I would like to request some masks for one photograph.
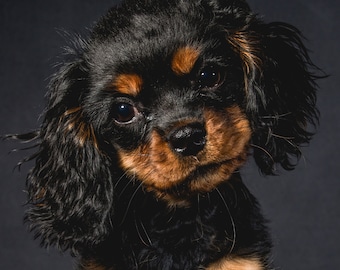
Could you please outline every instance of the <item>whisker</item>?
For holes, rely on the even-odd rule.
[[[299,146],[298,148],[298,145],[294,144],[291,140],[295,139],[293,138],[295,137],[287,137],[272,133],[272,136],[282,139],[292,146],[293,148],[297,149],[300,154],[301,156],[302,154],[302,152]]]
[[[203,238],[204,234],[203,224],[201,219],[201,215],[200,212],[201,214],[200,201],[200,194],[198,194],[197,197],[197,211],[198,215],[197,216],[198,220],[197,222],[200,227],[200,236],[196,239],[194,240],[198,241],[198,240]]]
[[[124,174],[122,174],[116,183],[113,188],[114,188],[114,191],[116,189],[119,184],[125,177],[126,175],[127,177],[127,172],[124,172]]]
[[[266,153],[268,157],[272,160],[273,164],[275,164],[274,158],[272,156],[267,150],[260,146],[254,144],[250,144],[250,146],[257,148],[261,150],[265,153]]]
[[[142,184],[143,183],[140,183],[137,188],[136,188],[129,201],[128,206],[127,204],[126,210],[123,216],[121,223],[118,225],[121,226],[123,224],[126,218],[128,213],[133,200],[135,197],[139,189],[141,188]]]
[[[291,137],[279,135],[277,134],[271,133],[272,136],[286,140],[293,140],[294,138],[295,137]]]
[[[232,245],[229,251],[229,255],[232,252],[236,244],[236,226],[232,215],[231,214],[230,210],[224,198],[218,188],[214,189],[216,190],[220,197],[228,213],[232,224],[233,234],[232,238],[227,240],[229,240],[232,241]]]
[[[141,233],[140,232],[139,227],[137,223],[137,219],[135,217],[135,227],[137,231],[138,235],[140,239],[144,245],[149,247],[152,246],[152,242],[150,237],[149,236],[143,223],[140,219],[139,221],[141,222],[139,222],[144,234],[147,239],[147,241],[145,241]]]
[[[284,117],[292,114],[292,112],[288,112],[286,113],[275,115],[260,116],[261,119],[277,119],[284,118]]]

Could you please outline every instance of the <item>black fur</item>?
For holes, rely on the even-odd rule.
[[[18,136],[21,140],[36,137],[40,142],[38,152],[32,156],[36,164],[28,175],[27,184],[31,206],[26,214],[26,220],[44,246],[55,245],[62,250],[70,250],[81,259],[84,269],[90,262],[108,269],[202,269],[224,257],[259,258],[265,270],[270,268],[270,239],[256,200],[242,183],[237,172],[223,184],[206,194],[198,194],[190,198],[190,207],[170,207],[147,191],[138,179],[126,173],[119,163],[118,152],[122,150],[133,150],[148,139],[152,130],[183,116],[199,118],[201,108],[208,107],[218,111],[236,104],[246,114],[252,129],[252,153],[260,170],[267,175],[277,173],[276,164],[287,170],[293,169],[301,154],[299,146],[307,144],[313,135],[307,130],[317,122],[315,68],[310,60],[297,29],[285,23],[265,23],[252,13],[245,1],[216,0],[183,1],[179,0],[128,0],[113,8],[96,25],[87,39],[77,38],[74,48],[70,48],[60,70],[54,76],[49,86],[48,103],[41,128],[35,133]],[[185,85],[184,78],[176,78],[169,73],[169,62],[174,51],[187,44],[203,48],[202,65],[212,64],[225,70],[225,80],[218,90],[199,95],[195,91],[195,86]],[[133,100],[143,113],[132,125],[118,125],[112,120],[115,113],[113,108],[117,102],[132,102],[129,98],[112,94],[108,88],[115,75],[126,72],[140,73],[149,89]],[[169,90],[184,84],[185,91]]]
[[[201,196],[192,204],[191,208],[182,208],[170,209],[162,201],[155,202],[149,194],[138,193],[130,206],[131,210],[127,213],[126,206],[122,206],[115,214],[117,224],[116,231],[95,250],[86,250],[82,255],[87,259],[96,258],[100,264],[108,268],[114,265],[114,269],[162,269],[166,270],[181,269],[203,269],[213,262],[228,254],[245,258],[259,257],[264,265],[268,265],[268,256],[271,246],[269,237],[266,230],[265,221],[261,215],[256,200],[249,192],[237,175],[228,182],[208,195]],[[130,202],[131,194],[127,193],[123,201]]]

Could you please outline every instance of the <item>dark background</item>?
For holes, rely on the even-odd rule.
[[[275,248],[273,256],[279,269],[305,269],[312,270],[339,269],[340,263],[340,181],[339,177],[340,127],[340,93],[339,89],[340,47],[340,3],[336,0],[250,0],[250,5],[258,13],[263,14],[265,21],[279,20],[289,22],[300,28],[307,38],[306,44],[311,51],[312,60],[331,76],[319,82],[320,86],[318,105],[321,112],[320,126],[317,134],[309,147],[303,149],[304,155],[297,169],[292,172],[286,172],[276,177],[261,177],[255,168],[251,164],[246,167],[243,174],[251,189],[259,199],[263,207],[265,215],[270,219]],[[57,29],[64,29],[71,32],[85,33],[84,29],[90,27],[115,1],[77,0],[57,1],[35,0],[0,0],[0,134],[30,131],[38,127],[40,114],[44,107],[44,96],[49,77],[54,70],[53,65],[66,42]],[[25,175],[31,164],[24,165],[20,172],[13,169],[18,160],[25,156],[23,152],[7,154],[10,150],[19,146],[10,142],[0,142],[0,269],[36,269],[72,269],[75,263],[68,255],[64,255],[52,248],[48,250],[41,249],[22,221],[26,196],[24,192]]]

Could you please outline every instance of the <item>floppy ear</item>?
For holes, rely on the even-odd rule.
[[[70,249],[74,252],[79,251],[83,245],[94,245],[101,240],[106,233],[106,229],[109,213],[112,207],[113,191],[110,168],[110,160],[101,151],[94,128],[83,114],[82,103],[88,91],[89,81],[87,67],[79,55],[76,59],[64,65],[51,81],[50,86],[49,102],[39,134],[41,143],[38,152],[34,156],[36,162],[34,167],[30,172],[27,179],[28,194],[31,205],[26,214],[26,219],[31,225],[32,230],[36,232],[36,237],[41,237],[43,245],[56,245],[63,250]]]
[[[293,169],[301,155],[300,146],[308,143],[313,135],[308,129],[316,124],[318,116],[318,112],[316,108],[316,92],[317,86],[315,82],[316,76],[312,73],[318,69],[312,63],[302,42],[300,32],[293,26],[282,23],[274,23],[266,24],[252,17],[243,28],[233,32],[229,37],[229,41],[239,53],[244,63],[245,84],[247,99],[247,111],[253,121],[253,132],[252,143],[255,160],[261,171],[266,174],[275,174],[275,164],[280,164],[284,169],[289,170]]]

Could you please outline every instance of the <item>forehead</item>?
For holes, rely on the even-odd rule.
[[[128,76],[124,74],[136,74],[143,78],[143,84],[149,77],[149,81],[158,80],[163,76],[168,76],[170,72],[178,76],[189,73],[198,59],[209,58],[209,52],[215,56],[219,54],[216,48],[225,41],[225,32],[220,33],[216,30],[212,32],[208,23],[192,18],[188,19],[187,14],[177,13],[168,13],[163,12],[155,14],[134,14],[126,18],[124,22],[113,23],[112,29],[105,29],[105,33],[102,32],[97,35],[92,44],[89,58],[91,72],[94,77],[97,84],[104,86],[111,83],[113,79],[123,74],[124,76],[119,78],[119,84],[120,88],[126,90],[126,85],[136,85],[140,86],[140,78]],[[122,78],[127,79],[125,84],[121,85]],[[227,51],[224,45],[223,46],[223,54]],[[213,32],[214,36],[210,35]]]
[[[93,45],[90,54],[90,59],[94,62],[95,66],[100,67],[104,65],[112,67],[116,69],[129,69],[141,67],[142,69],[149,68],[156,63],[165,62],[169,63],[171,57],[177,49],[185,46],[196,47],[202,47],[204,42],[202,25],[194,20],[190,21],[181,13],[168,14],[163,12],[158,14],[137,14],[131,15],[123,22],[112,23],[111,28],[106,29],[107,34],[102,32],[94,34]],[[117,18],[111,18],[112,21]]]

